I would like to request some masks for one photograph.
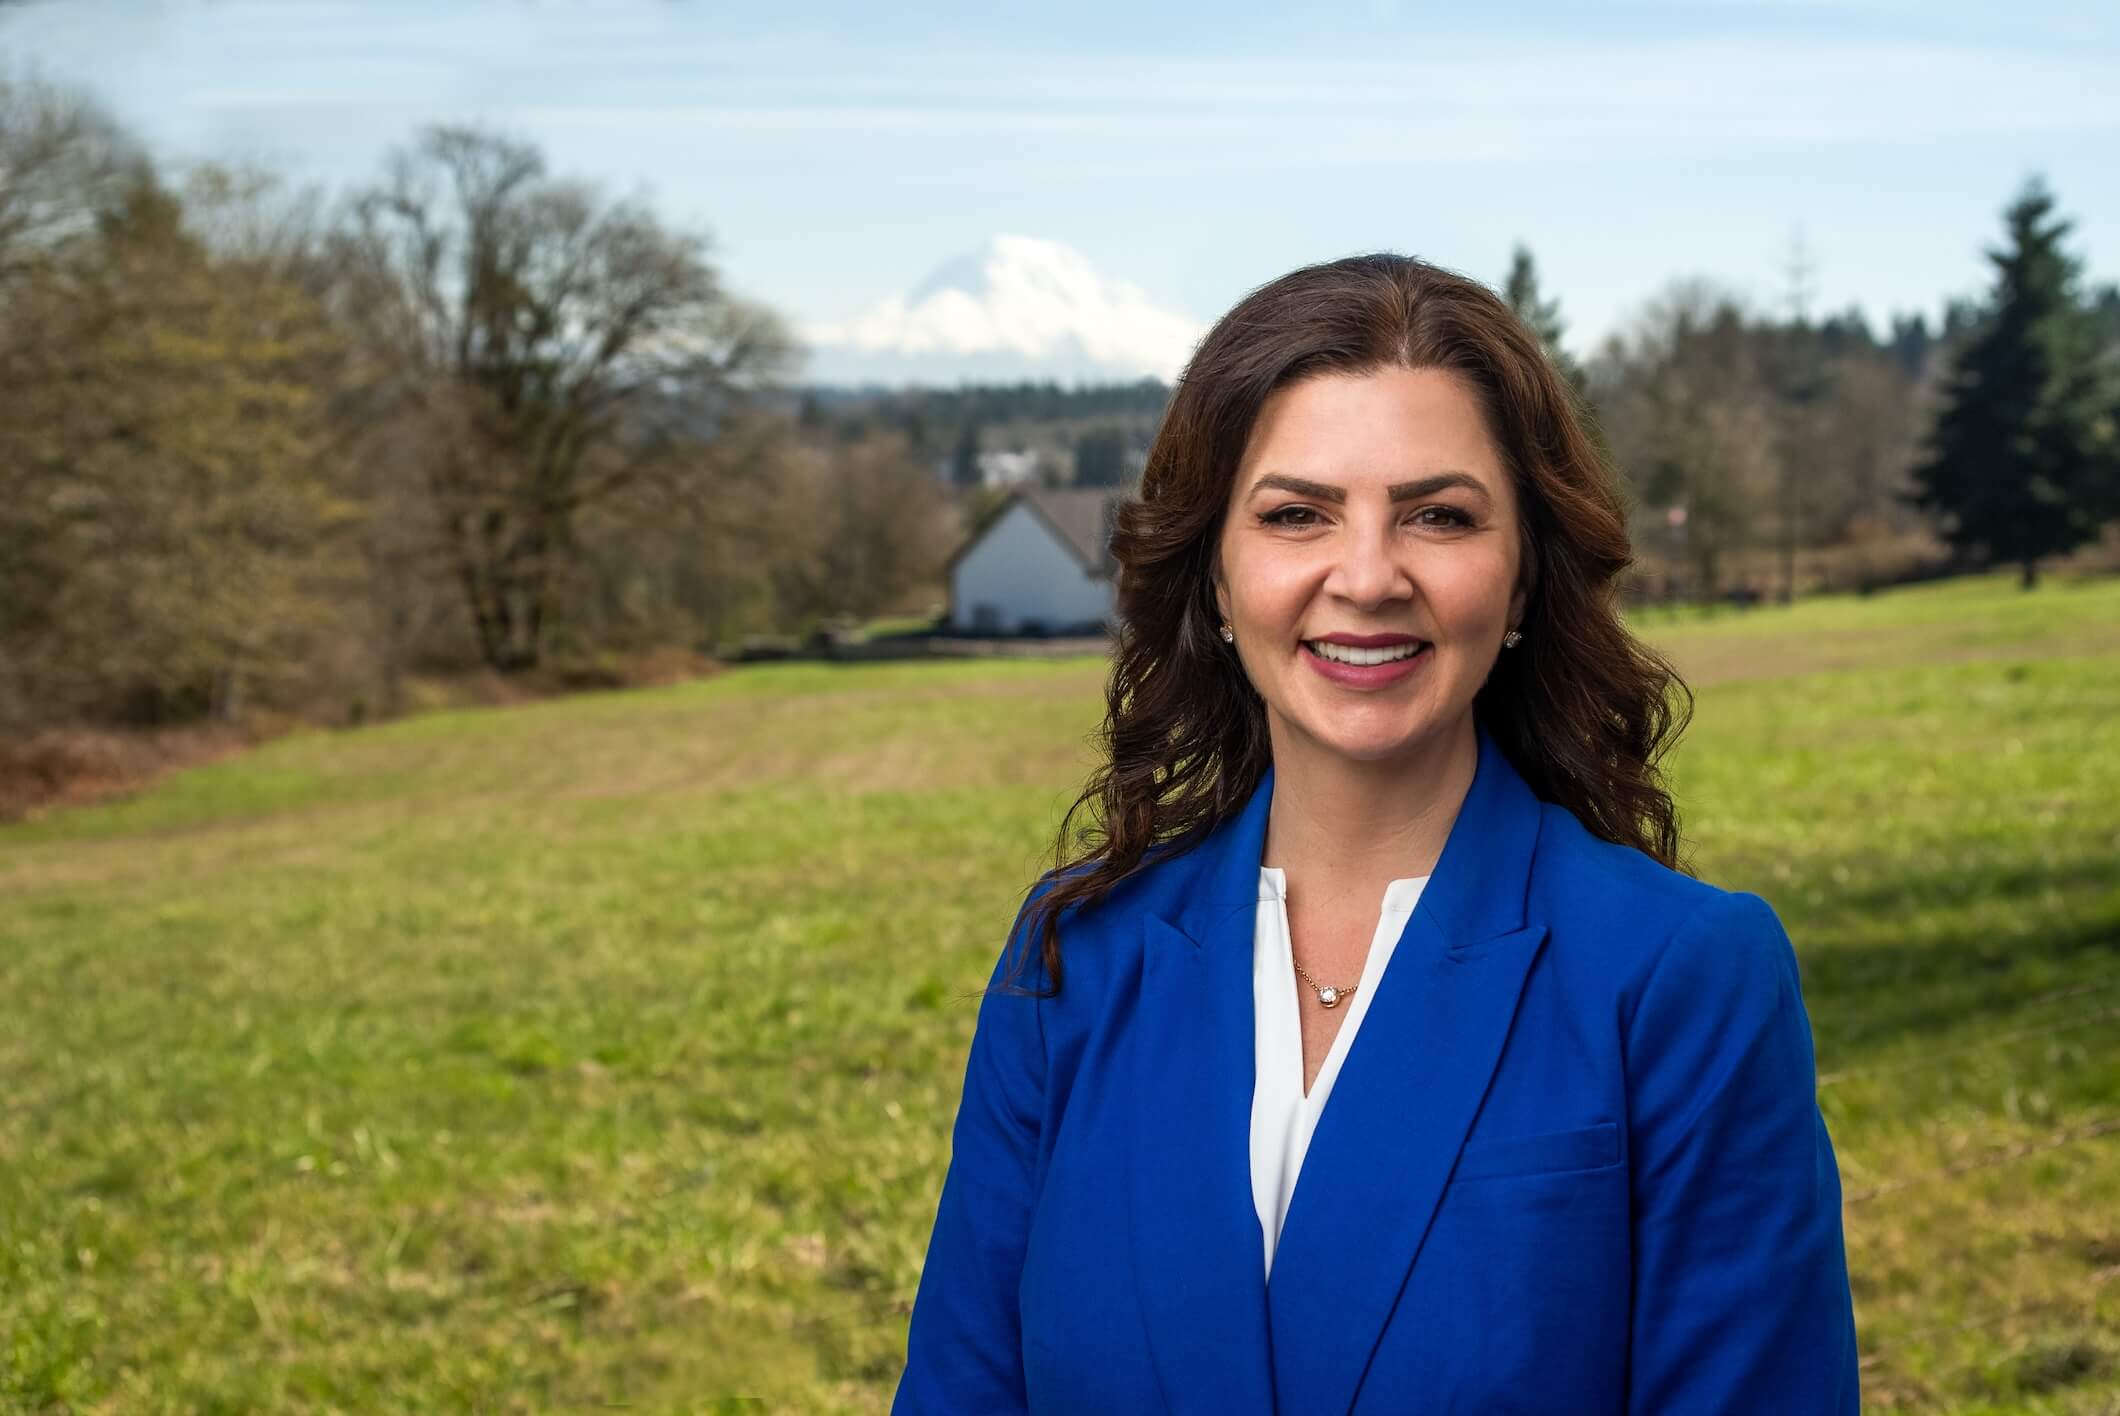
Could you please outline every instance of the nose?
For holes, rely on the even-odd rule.
[[[1353,526],[1337,542],[1338,553],[1324,589],[1352,606],[1365,610],[1377,608],[1397,599],[1411,597],[1411,577],[1401,563],[1402,549],[1394,544],[1392,524],[1388,518],[1382,528]]]

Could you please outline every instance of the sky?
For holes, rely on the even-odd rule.
[[[684,0],[0,0],[0,71],[84,87],[170,161],[241,160],[337,190],[377,177],[384,155],[430,121],[476,121],[540,143],[555,170],[649,199],[669,221],[707,232],[727,284],[804,325],[844,319],[915,286],[935,267],[1007,231],[1062,242],[1172,311],[1209,323],[1250,289],[1298,265],[1366,250],[1402,250],[1498,284],[1516,242],[1530,246],[1578,354],[1627,323],[1674,278],[1709,278],[1765,309],[1786,310],[1800,244],[1814,314],[1860,304],[1875,322],[1984,290],[2002,208],[2032,173],[2047,178],[2094,281],[2120,278],[2120,5],[1949,0],[1691,0],[1682,4],[1162,3],[731,4]]]

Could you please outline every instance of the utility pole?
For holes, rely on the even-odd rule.
[[[1812,404],[1822,384],[1817,363],[1817,345],[1808,318],[1814,291],[1815,268],[1800,224],[1792,234],[1785,267],[1788,282],[1786,298],[1789,307],[1787,384],[1785,394],[1794,406],[1788,413],[1791,436],[1785,438],[1781,456],[1781,603],[1793,602],[1797,543],[1801,527],[1804,464],[1814,450],[1815,419]]]
[[[1792,231],[1785,270],[1788,280],[1787,297],[1791,320],[1799,326],[1808,327],[1810,305],[1815,293],[1815,268],[1800,224]]]

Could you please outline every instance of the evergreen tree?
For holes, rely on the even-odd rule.
[[[959,487],[975,487],[982,484],[982,475],[979,461],[981,439],[979,424],[974,420],[968,420],[961,425],[959,441],[952,455],[952,483]]]
[[[909,455],[919,461],[925,462],[929,456],[929,445],[930,428],[922,411],[917,405],[906,410],[903,416],[902,427],[906,439]]]
[[[1076,440],[1074,485],[1084,487],[1109,487],[1121,485],[1126,479],[1126,450],[1124,436],[1116,428],[1093,428],[1082,433]]]
[[[1827,316],[1818,327],[1818,337],[1827,356],[1839,356],[1854,352],[1865,352],[1877,348],[1879,344],[1859,306],[1851,305],[1844,313]]]
[[[1924,315],[1917,312],[1906,316],[1895,313],[1891,318],[1891,334],[1887,346],[1895,361],[1908,378],[1917,379],[1922,376],[1929,353],[1936,341],[1930,332]]]
[[[1583,370],[1560,344],[1565,325],[1560,316],[1558,299],[1541,299],[1535,263],[1528,248],[1520,244],[1514,249],[1510,271],[1504,289],[1504,298],[1512,310],[1539,338],[1555,368],[1580,392],[1584,389]]]
[[[1980,323],[1982,316],[1981,301],[1970,298],[1952,298],[1947,301],[1941,329],[1944,341],[1968,339]]]
[[[2024,588],[2035,585],[2039,557],[2065,552],[2096,536],[2099,521],[2114,514],[2115,404],[2111,368],[2101,357],[2096,325],[2077,291],[2079,264],[2060,245],[2073,223],[2055,218],[2052,194],[2034,177],[2005,212],[2008,245],[1988,253],[1997,270],[1989,309],[1956,360],[1926,460],[1916,468],[1910,502],[1942,517],[1944,533],[1956,549],[2019,565]]]
[[[2091,304],[2093,320],[2097,327],[2101,346],[2109,351],[2120,348],[2120,286],[2110,284],[2100,288]]]

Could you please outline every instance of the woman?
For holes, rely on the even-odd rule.
[[[1114,524],[1120,615],[1101,766],[1074,807],[1095,803],[1097,826],[1059,835],[1057,865],[1032,887],[981,1007],[894,1412],[1841,1414],[1858,1410],[1857,1359],[1835,1156],[1815,1100],[1812,1042],[1792,946],[1769,904],[1682,873],[1675,811],[1655,766],[1685,724],[1666,703],[1685,686],[1619,622],[1613,580],[1631,558],[1612,477],[1536,339],[1484,286],[1404,256],[1377,254],[1300,269],[1253,292],[1210,330],[1178,383],[1139,487]]]

